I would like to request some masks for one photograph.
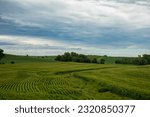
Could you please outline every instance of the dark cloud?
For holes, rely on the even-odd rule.
[[[99,49],[106,49],[110,50],[114,48],[118,49],[131,47],[144,49],[149,50],[150,27],[150,16],[149,1],[143,0],[81,0],[68,0],[70,1],[62,0],[35,0],[0,0],[0,35],[20,36],[33,37],[52,39],[65,43],[69,43],[83,45],[86,47],[91,47]],[[65,48],[56,46],[32,46],[28,48],[31,49],[38,48],[44,49],[61,50],[65,50]],[[2,41],[4,42],[0,42],[0,45],[13,45],[13,43]],[[76,49],[71,47],[66,49],[74,50]],[[79,50],[83,50],[80,47]]]

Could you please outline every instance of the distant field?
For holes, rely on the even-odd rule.
[[[0,99],[32,99],[30,100],[43,99],[47,100],[50,99],[54,100],[57,99],[67,100],[74,99],[84,99],[82,100],[91,99],[93,100],[96,99],[100,100],[105,99],[112,99],[116,100],[121,99],[150,99],[150,65],[144,66],[121,65],[109,64],[102,65],[100,64],[94,64],[74,63],[52,62],[45,58],[44,59],[49,61],[42,62],[44,58],[40,58],[35,62],[27,62],[27,58],[24,58],[25,61],[19,62],[14,64],[8,64],[0,65]],[[17,59],[13,60],[17,62]],[[30,59],[31,61],[36,59]]]
[[[35,62],[33,63],[40,62],[55,62],[55,57],[57,56],[22,56],[12,55],[6,54],[5,56],[0,62],[3,62],[7,64],[7,63],[11,63],[11,61],[14,61],[16,63],[28,63]],[[123,58],[126,58],[124,57],[108,57],[93,55],[88,55],[88,59],[89,57],[92,61],[93,58],[96,58],[98,61],[103,58],[104,60],[105,58],[105,63],[108,64],[115,64],[115,60],[119,60]]]
[[[16,63],[30,63],[35,62],[33,63],[38,62],[54,62],[54,60],[55,56],[22,56],[12,55],[6,54],[5,56],[0,62],[3,62],[7,64],[7,63],[11,63],[11,61],[14,61]]]

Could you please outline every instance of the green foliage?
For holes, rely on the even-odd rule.
[[[4,56],[4,50],[0,49],[0,61]]]
[[[147,62],[149,65],[150,63],[150,55],[146,54],[144,54],[143,57]]]
[[[100,62],[101,64],[105,64],[105,59],[101,59]]]
[[[144,65],[148,64],[147,60],[143,58],[137,58],[133,60],[132,63],[132,64],[139,65]]]
[[[97,59],[95,58],[93,58],[92,61],[92,63],[97,63]]]
[[[56,56],[55,60],[58,61],[71,62],[75,62],[86,63],[90,63],[91,61],[87,56],[82,54],[78,54],[74,52],[68,53],[70,52],[66,52],[62,55],[60,55]]]
[[[137,57],[139,58],[125,58],[121,60],[116,60],[115,63],[118,64],[128,64],[141,65],[145,65],[150,64],[150,55],[148,55],[144,54],[143,57],[139,56]]]
[[[136,59],[130,58],[124,58],[120,60],[116,60],[115,63],[118,64],[133,64],[134,62],[133,61],[137,59],[135,58]]]
[[[15,62],[13,61],[9,62],[12,64],[15,64]]]

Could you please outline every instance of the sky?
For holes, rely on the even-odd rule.
[[[150,0],[0,0],[0,48],[4,50],[5,53],[21,55],[53,55],[62,54],[67,51],[68,52],[72,51],[84,54],[100,55],[117,56],[135,56],[143,54],[150,54]]]

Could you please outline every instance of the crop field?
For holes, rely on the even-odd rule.
[[[66,63],[62,62],[40,62],[38,63],[26,63],[6,64],[0,64],[0,99],[4,100],[8,99],[9,100],[27,99],[34,100],[40,99],[47,100],[72,100],[70,99],[79,100],[104,100],[102,99],[109,100],[118,100],[122,99],[126,100],[135,99],[139,100],[144,99],[150,99],[150,65],[140,66],[126,65],[104,64],[106,65],[98,64],[91,64],[67,62]]]

